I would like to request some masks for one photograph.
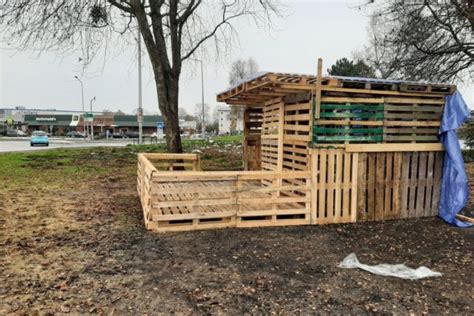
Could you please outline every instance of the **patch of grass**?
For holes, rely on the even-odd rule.
[[[82,178],[107,172],[107,167],[96,161],[86,159],[93,149],[57,149],[52,150],[23,153],[10,153],[0,154],[0,181],[3,185],[0,189],[6,191],[17,188],[34,186],[41,187],[50,188]]]
[[[243,140],[243,135],[220,135],[222,136],[217,136],[213,139],[217,142],[225,143],[242,142]]]
[[[465,163],[472,162],[474,162],[474,149],[467,149],[462,151],[464,160]]]
[[[0,189],[7,191],[19,188],[35,186],[52,189],[65,185],[73,185],[78,181],[85,181],[90,177],[116,172],[118,168],[123,173],[134,177],[136,173],[137,154],[141,152],[166,152],[166,146],[162,144],[146,145],[133,145],[119,148],[107,147],[59,149],[21,153],[10,153],[0,154],[0,182],[3,184]],[[222,136],[209,140],[183,140],[183,148],[186,153],[195,151],[201,154],[203,170],[238,170],[242,168],[241,155],[241,136]]]

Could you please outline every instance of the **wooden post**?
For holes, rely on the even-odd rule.
[[[320,117],[321,96],[321,92],[322,74],[322,58],[318,58],[317,70],[316,87],[316,101],[314,117],[315,119],[319,119]]]
[[[240,200],[243,193],[242,190],[242,181],[239,176],[238,174],[236,177],[235,187],[235,191],[233,194],[233,199],[235,199],[235,209],[236,215],[235,217],[236,223],[242,221],[239,219],[241,219],[240,215],[242,212],[242,203]]]
[[[285,105],[284,100],[281,100],[279,105],[278,116],[278,134],[277,153],[278,157],[277,162],[277,170],[281,172],[283,170],[283,166],[284,144],[284,125],[285,121],[284,116],[284,111]],[[283,182],[282,178],[278,178],[276,185],[281,187]],[[278,197],[280,196],[280,192],[278,192],[276,196]]]
[[[198,154],[196,154],[196,158],[193,161],[193,171],[201,171],[200,160],[200,155]]]
[[[318,151],[314,149],[310,151],[311,175],[310,181],[311,187],[311,210],[310,223],[313,225],[318,223],[317,220],[317,211],[318,195],[317,197],[318,191],[318,180],[317,182],[318,172],[319,172],[317,167],[318,157]]]
[[[250,170],[249,167],[249,150],[248,146],[249,132],[250,127],[249,124],[250,118],[249,109],[245,107],[244,116],[244,120],[243,124],[244,129],[243,136],[244,136],[243,141],[243,170]]]

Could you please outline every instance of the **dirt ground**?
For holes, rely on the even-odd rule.
[[[450,227],[437,218],[340,225],[245,229],[231,229],[163,234],[150,233],[144,229],[141,210],[136,190],[136,163],[133,151],[106,149],[100,150],[80,150],[74,154],[64,150],[57,156],[43,154],[15,154],[2,162],[6,167],[0,177],[4,185],[0,192],[0,314],[61,313],[90,313],[149,314],[179,312],[201,314],[283,313],[308,312],[405,314],[409,313],[450,314],[474,314],[472,276],[473,230]],[[443,277],[412,281],[376,276],[360,270],[337,268],[338,263],[351,252],[355,252],[363,263],[404,263],[412,267],[423,265],[442,273]],[[238,155],[230,158],[238,166]]]

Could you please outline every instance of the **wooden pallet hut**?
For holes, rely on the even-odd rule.
[[[451,85],[374,79],[322,76],[322,62],[319,62],[317,76],[265,72],[233,87],[217,96],[217,101],[244,107],[244,171],[222,172],[159,172],[143,153],[139,158],[139,188],[148,228],[160,231],[173,231],[208,228],[341,223],[432,216],[437,215],[443,162],[443,148],[437,137],[446,96],[453,93],[457,87]]]

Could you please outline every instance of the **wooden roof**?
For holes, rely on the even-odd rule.
[[[267,72],[265,73],[260,73],[240,83],[217,95],[217,101],[229,104],[249,106],[262,106],[264,102],[275,98],[284,96],[295,93],[309,91],[315,91],[317,78],[315,75],[306,75],[282,73]],[[456,86],[447,84],[378,79],[335,76],[327,76],[321,78],[321,90],[347,93],[385,95],[408,95],[412,96],[445,95],[451,94],[456,90]]]

